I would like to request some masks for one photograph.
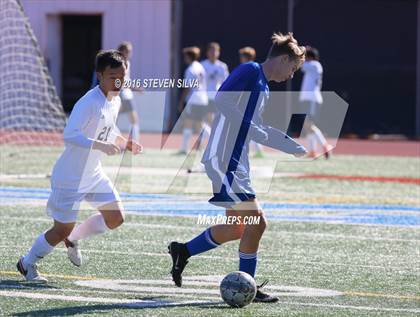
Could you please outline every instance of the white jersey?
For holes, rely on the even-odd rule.
[[[122,99],[126,100],[130,100],[134,98],[134,96],[132,90],[129,88],[125,88],[121,90],[120,94]],[[127,66],[124,79],[125,82],[129,82],[131,78],[130,74],[131,66],[129,61],[127,61]]]
[[[308,101],[315,102],[321,104],[323,100],[321,92],[322,80],[323,69],[321,64],[318,61],[312,60],[310,61],[305,61],[302,66],[301,69],[304,75],[301,88],[300,97],[300,101]]]
[[[207,59],[201,62],[206,72],[206,78],[208,97],[210,100],[214,100],[217,92],[220,87],[225,80],[229,75],[228,67],[223,61],[217,60],[213,63]]]
[[[101,151],[91,149],[91,145],[94,140],[113,142],[115,138],[116,121],[121,104],[121,100],[119,96],[115,96],[111,101],[107,100],[100,88],[97,86],[90,90],[75,104],[64,131],[65,149],[54,166],[51,178],[51,184],[52,188],[57,188],[77,190],[80,192],[87,192],[106,176],[103,171],[100,160],[103,154]]]
[[[184,77],[188,82],[197,81],[199,86],[194,86],[190,88],[190,91],[187,97],[187,103],[192,105],[203,106],[208,105],[208,100],[206,80],[206,75],[204,67],[197,61],[193,61],[185,71]]]

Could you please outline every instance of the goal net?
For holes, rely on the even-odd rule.
[[[62,131],[64,127],[66,117],[60,100],[57,94],[39,46],[22,6],[18,0],[0,0],[0,185],[10,179],[44,177],[49,174],[53,163],[62,148]]]

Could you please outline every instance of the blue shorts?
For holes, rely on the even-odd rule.
[[[223,171],[220,167],[217,157],[213,157],[208,161],[204,162],[206,173],[212,182],[213,190],[213,196],[209,201],[211,204],[226,208],[230,208],[236,204],[255,198],[256,196],[255,192],[252,187],[249,172],[243,165],[239,163],[235,171]]]

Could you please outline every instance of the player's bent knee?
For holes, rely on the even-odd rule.
[[[263,233],[266,230],[267,226],[267,220],[264,214],[263,213],[260,217],[260,220],[258,226],[259,226],[259,230]]]
[[[56,224],[51,230],[51,232],[56,238],[57,239],[61,241],[65,239],[69,236],[72,231],[74,227],[74,224],[70,224],[68,225],[62,224],[58,225]]]
[[[108,228],[112,230],[113,229],[115,229],[123,224],[125,219],[124,220],[124,215],[119,211],[109,211],[108,213],[107,211],[107,216],[104,217],[105,222]]]
[[[244,226],[240,225],[234,225],[231,230],[232,238],[235,240],[237,240],[241,238],[243,234],[244,230]]]
[[[267,220],[263,212],[262,211],[258,213],[258,221],[248,224],[247,225],[251,230],[261,235],[263,234],[267,227]]]

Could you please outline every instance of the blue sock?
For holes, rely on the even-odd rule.
[[[257,262],[257,253],[246,253],[239,251],[239,255],[240,261],[239,266],[239,270],[245,272],[249,274],[253,277],[255,277]]]
[[[203,232],[199,235],[193,239],[186,243],[186,245],[190,255],[192,256],[197,254],[202,253],[215,248],[221,245],[214,241],[211,235],[210,228],[209,228]]]

